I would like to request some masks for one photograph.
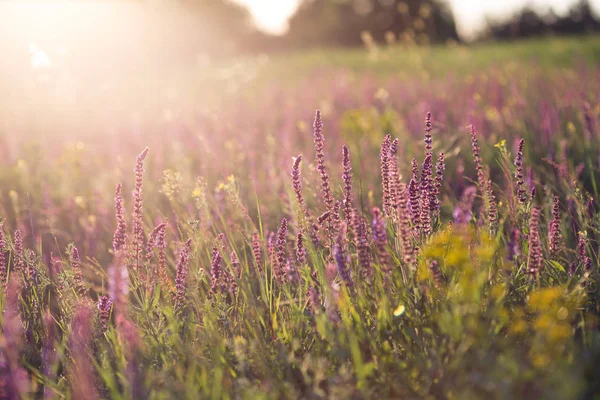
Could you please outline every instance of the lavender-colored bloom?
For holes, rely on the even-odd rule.
[[[498,219],[498,212],[497,207],[496,198],[493,191],[492,186],[491,180],[487,179],[485,189],[486,193],[486,197],[487,219],[491,232],[495,232],[496,227]]]
[[[554,196],[553,203],[552,215],[553,217],[550,223],[549,232],[548,231],[549,239],[549,249],[551,258],[556,258],[562,249],[563,241],[561,229],[561,218],[559,200],[559,196]]]
[[[274,269],[274,274],[276,279],[280,282],[282,282],[283,276],[285,271],[287,259],[287,253],[286,249],[287,245],[287,239],[288,229],[287,220],[288,219],[284,218],[281,220],[281,224],[277,234],[276,249],[276,265]]]
[[[299,265],[303,265],[306,261],[306,250],[304,244],[304,238],[302,232],[297,233],[296,248],[296,257]]]
[[[438,159],[436,165],[436,174],[433,189],[430,194],[430,207],[432,211],[439,211],[441,203],[440,204],[439,195],[443,180],[443,176],[445,168],[445,157],[443,152],[439,152]]]
[[[228,274],[228,282],[227,282],[229,290],[234,296],[237,291],[237,284],[236,279],[241,279],[241,268],[239,259],[234,250],[230,255],[231,265],[231,270],[233,271]]]
[[[390,216],[391,210],[392,199],[390,191],[389,163],[389,156],[391,141],[391,137],[388,133],[384,138],[384,139],[381,145],[380,155],[381,165],[382,188],[383,192],[383,206],[385,214]]]
[[[414,259],[415,254],[413,245],[410,225],[408,201],[409,193],[405,184],[401,184],[399,188],[400,193],[398,207],[400,236],[403,258],[405,263],[412,266],[415,260]]]
[[[587,253],[587,245],[585,236],[582,232],[578,233],[577,257],[577,263],[587,271],[591,270],[591,259]]]
[[[526,192],[524,186],[523,163],[523,159],[524,139],[520,139],[518,146],[517,154],[514,161],[515,169],[515,176],[517,191],[517,198],[520,203],[525,203],[526,199]]]
[[[23,239],[22,235],[21,230],[17,229],[14,233],[14,254],[15,262],[14,260],[15,271],[20,272],[26,274],[25,267],[25,254],[23,244]]]
[[[418,162],[417,162],[416,158],[413,158],[411,161],[412,178],[415,182],[419,182],[420,181],[419,170]]]
[[[333,209],[332,226],[334,231],[338,230],[341,223],[341,207],[342,209],[341,203],[339,200],[335,200]]]
[[[80,296],[85,295],[86,289],[83,279],[81,267],[81,262],[78,250],[74,245],[71,250],[70,258],[72,270],[74,275],[73,282],[75,290]]]
[[[538,207],[534,207],[531,216],[529,224],[529,255],[527,273],[530,276],[537,276],[541,270],[543,261],[541,244],[539,232],[539,225],[540,211]]]
[[[344,253],[343,248],[340,244],[335,244],[333,250],[334,258],[336,262],[339,275],[348,287],[351,288],[355,285],[352,279],[350,270],[347,265],[347,257]]]
[[[302,186],[301,175],[300,164],[302,160],[302,155],[297,156],[299,157],[294,158],[291,175],[292,177],[292,185],[296,198],[297,203],[299,210],[299,219],[304,217],[305,214],[304,209],[304,200],[302,192]]]
[[[415,179],[411,179],[408,189],[409,201],[410,209],[410,213],[412,220],[413,228],[416,236],[420,236],[421,226],[421,218],[420,203],[420,199],[417,181]]]
[[[344,196],[343,201],[344,217],[347,222],[350,221],[352,212],[352,169],[348,147],[344,145],[342,148],[342,159],[343,171],[342,178],[344,185]]]
[[[219,284],[221,280],[222,270],[222,257],[216,244],[212,249],[211,256],[211,285],[210,294],[213,295],[217,293],[219,288]]]
[[[328,211],[332,210],[334,202],[330,186],[329,177],[325,163],[324,145],[323,124],[321,118],[321,114],[319,110],[317,110],[315,115],[313,135],[313,138],[316,155],[317,163],[316,167],[319,172],[321,177],[323,198],[325,202]]]
[[[375,207],[372,211],[373,216],[372,225],[373,236],[373,240],[377,248],[379,260],[382,266],[387,266],[389,260],[389,256],[387,248],[387,241],[386,224],[381,212],[379,208]]]
[[[181,310],[185,304],[186,299],[187,285],[187,281],[189,273],[189,257],[191,252],[191,248],[192,240],[188,239],[185,243],[183,247],[180,252],[177,264],[177,269],[175,283],[175,307],[177,310]]]
[[[426,118],[425,121],[425,138],[424,140],[426,153],[425,151],[425,156],[432,155],[433,141],[431,131],[432,133],[431,112],[427,112]]]
[[[158,248],[158,276],[161,283],[163,285],[166,287],[170,284],[169,279],[167,272],[166,265],[166,256],[165,252],[166,246],[166,238],[165,240],[166,232],[166,224],[164,223],[160,225],[160,227],[156,239],[156,248]]]
[[[6,244],[4,234],[2,230],[2,226],[0,226],[0,285],[6,286],[7,282],[7,272],[8,274],[7,268],[5,252],[6,248]]]
[[[471,140],[472,150],[474,158],[477,174],[477,180],[479,188],[483,193],[485,190],[485,178],[482,164],[482,160],[480,156],[480,148],[478,145],[477,134],[474,126],[472,124],[470,127]]]
[[[318,225],[321,226],[322,226],[329,220],[332,213],[329,211],[327,211],[317,218]]]
[[[390,189],[392,200],[392,207],[394,211],[397,209],[399,200],[398,195],[399,197],[400,174],[397,155],[399,143],[398,137],[391,142],[390,149],[389,159]],[[394,212],[394,217],[398,216]]]
[[[143,152],[138,155],[136,159],[136,165],[134,170],[135,174],[135,185],[133,193],[133,225],[132,229],[133,237],[133,254],[134,263],[133,265],[134,269],[138,269],[141,261],[141,254],[143,247],[144,240],[143,219],[143,179],[144,167],[143,163],[149,151],[150,150],[146,147]]]
[[[252,238],[252,251],[254,258],[255,263],[260,274],[264,273],[263,272],[263,263],[261,246],[259,233],[257,231],[253,233]]]
[[[433,191],[433,174],[432,155],[428,154],[425,159],[422,166],[420,195],[421,195],[419,208],[420,212],[420,221],[423,233],[426,237],[431,234],[431,199],[430,193]]]
[[[165,241],[166,223],[161,223],[154,228],[150,234],[146,246],[146,260],[150,261],[154,255],[155,248],[159,248],[159,257],[157,265],[151,270],[151,274],[147,278],[148,284],[152,287],[154,287],[158,278],[163,285],[167,283],[166,275],[167,277],[166,271],[164,250],[166,246]]]
[[[100,324],[102,331],[107,331],[113,304],[109,297],[103,294],[99,299],[97,306],[99,313],[99,318]]]
[[[124,207],[122,193],[122,184],[117,184],[115,192],[115,212],[117,223],[117,227],[114,233],[113,242],[113,248],[115,253],[125,248],[126,242],[126,236],[127,226],[126,221],[124,215]]]

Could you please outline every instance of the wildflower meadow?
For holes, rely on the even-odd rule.
[[[210,85],[190,77],[195,85],[140,102],[134,119],[114,110],[133,92],[110,92],[105,106],[114,111],[91,121],[81,108],[80,118],[67,123],[65,107],[36,117],[14,113],[0,129],[0,399],[369,399],[594,399],[600,394],[599,268],[600,81],[597,38],[532,41],[525,44],[405,50],[376,49],[249,61],[212,76]]]

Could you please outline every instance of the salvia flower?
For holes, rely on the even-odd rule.
[[[431,202],[431,206],[432,211],[439,211],[441,203],[440,204],[439,196],[443,181],[443,176],[445,168],[445,157],[443,152],[439,152],[438,159],[436,165],[436,173],[435,180],[432,192],[430,195]]]
[[[143,247],[144,240],[143,219],[143,185],[144,161],[149,151],[150,150],[146,147],[143,152],[138,155],[136,159],[136,165],[134,170],[135,174],[135,185],[133,193],[133,228],[133,247],[134,269],[138,268],[140,264],[140,257]]]
[[[427,156],[432,154],[433,145],[432,132],[431,112],[427,112],[425,122],[425,140],[424,138],[425,146],[425,151],[426,149],[425,155]]]
[[[352,213],[352,169],[348,147],[344,145],[342,148],[342,159],[343,171],[342,175],[344,195],[343,199],[343,203],[344,217],[347,222],[350,221]]]
[[[399,228],[403,259],[406,264],[411,265],[414,263],[415,254],[413,245],[410,225],[408,201],[409,193],[405,184],[401,184],[399,188],[400,194],[398,206],[399,222]]]
[[[219,284],[221,280],[222,268],[222,257],[220,251],[216,245],[212,247],[211,258],[211,286],[210,293],[213,295],[217,293],[219,288]]]
[[[487,179],[485,187],[486,197],[487,219],[490,229],[493,233],[495,231],[498,219],[498,212],[497,208],[496,197],[494,193],[492,188],[492,184],[491,180]]]
[[[166,233],[166,224],[162,223],[156,237],[156,247],[158,250],[158,276],[160,281],[163,286],[167,287],[170,283],[166,267],[166,256],[165,252],[166,248],[166,239],[165,241]]]
[[[291,175],[292,177],[292,186],[296,197],[297,207],[298,205],[299,220],[304,218],[305,213],[304,208],[304,200],[302,192],[302,186],[301,175],[300,164],[302,160],[302,155],[297,156],[299,157],[294,158]]]
[[[390,215],[391,211],[392,199],[390,190],[389,161],[389,156],[391,141],[391,137],[388,133],[384,138],[384,139],[381,145],[380,155],[381,165],[382,191],[383,189],[383,205],[384,211],[386,215]]]
[[[240,279],[241,275],[241,268],[239,259],[234,250],[230,256],[232,273],[229,274],[229,280],[228,284],[230,292],[234,295],[237,291],[237,284],[236,279]]]
[[[177,269],[175,283],[175,308],[179,310],[185,305],[187,288],[187,281],[189,273],[189,256],[190,258],[192,240],[188,239],[181,250],[179,256],[177,264]]]
[[[529,226],[529,255],[527,273],[530,276],[537,276],[541,270],[543,261],[541,244],[539,232],[539,225],[540,211],[538,207],[534,207],[532,211]]]
[[[387,266],[388,262],[389,256],[387,248],[387,241],[386,224],[381,212],[379,208],[375,207],[372,211],[373,218],[372,222],[373,240],[377,248],[378,255],[381,266]]]
[[[321,226],[322,226],[329,220],[331,213],[330,211],[327,211],[317,218],[318,225]]]
[[[23,245],[23,239],[22,235],[21,230],[17,229],[14,233],[14,256],[15,260],[14,264],[15,266],[15,270],[22,273],[26,273],[25,268],[25,253]]]
[[[409,184],[408,190],[410,210],[412,221],[413,228],[416,236],[420,235],[421,227],[421,218],[420,199],[417,181],[413,177]]]
[[[6,249],[6,244],[3,231],[0,225],[0,285],[5,286],[7,282],[7,268],[5,251]]]
[[[86,288],[83,279],[81,267],[81,261],[77,247],[72,246],[70,257],[71,266],[74,275],[73,278],[73,282],[75,290],[80,296],[85,294]]]
[[[306,261],[306,250],[304,244],[304,238],[302,232],[297,233],[296,246],[296,257],[299,265],[303,265]]]
[[[413,158],[411,161],[412,178],[415,182],[419,182],[420,181],[419,170],[418,162],[417,162],[416,158]]]
[[[560,211],[559,198],[558,196],[554,196],[553,202],[552,215],[552,220],[551,220],[548,234],[549,236],[549,249],[551,258],[556,258],[562,249],[563,243],[563,239],[561,229],[561,215]]]
[[[127,226],[124,214],[124,204],[122,194],[122,184],[117,184],[115,192],[115,214],[117,222],[117,227],[114,233],[113,240],[113,248],[115,253],[125,248],[126,242],[126,236]]]
[[[474,155],[474,160],[477,173],[477,179],[478,185],[483,194],[485,188],[485,182],[484,178],[485,178],[483,169],[482,160],[480,156],[480,148],[478,145],[477,134],[474,126],[470,125],[471,142],[473,157]]]
[[[99,298],[97,305],[98,310],[99,314],[99,320],[102,331],[106,331],[108,328],[111,313],[112,309],[112,301],[108,296],[104,295]]]
[[[317,166],[316,167],[319,172],[321,177],[323,197],[328,211],[332,211],[334,199],[331,192],[329,175],[328,175],[325,163],[324,145],[323,124],[321,118],[321,114],[319,110],[317,110],[315,116],[313,128],[313,138],[316,155]]]
[[[398,157],[397,157],[399,142],[398,137],[391,142],[390,148],[389,163],[390,185],[390,189],[392,200],[392,207],[395,211],[398,206],[399,186],[401,177],[398,164]],[[396,217],[396,214],[393,215]]]
[[[151,273],[148,277],[148,282],[152,287],[157,283],[157,277],[164,286],[168,280],[166,272],[165,257],[164,251],[166,246],[165,241],[166,223],[161,223],[154,228],[150,234],[146,246],[146,260],[150,261],[154,255],[155,250],[157,247],[159,252],[158,259],[158,263],[152,268]]]
[[[335,261],[336,261],[338,273],[347,286],[347,287],[351,288],[355,285],[352,279],[350,270],[347,264],[348,260],[343,250],[343,247],[339,244],[335,244],[333,251]]]
[[[281,220],[281,224],[277,234],[276,247],[276,267],[274,270],[275,277],[281,282],[285,271],[287,260],[287,253],[286,249],[287,245],[287,239],[288,229],[287,220],[288,219],[284,218]]]
[[[258,231],[255,231],[252,236],[252,251],[257,268],[260,274],[262,274],[263,270],[263,263],[261,245],[260,241],[260,237]]]
[[[527,199],[526,196],[526,191],[524,185],[523,159],[524,139],[520,139],[518,144],[518,148],[514,163],[515,167],[515,176],[517,192],[517,198],[520,203],[525,203]]]
[[[577,258],[577,263],[587,271],[591,270],[591,259],[588,255],[587,250],[587,241],[585,236],[583,232],[578,232]]]
[[[426,237],[431,234],[431,199],[430,193],[433,191],[433,175],[432,155],[428,154],[425,159],[422,166],[420,198],[420,221],[423,233]]]

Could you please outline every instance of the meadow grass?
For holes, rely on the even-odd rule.
[[[598,256],[599,217],[597,177],[600,171],[598,38],[548,40],[467,48],[392,49],[306,52],[253,62],[252,78],[243,74],[243,61],[232,69],[214,68],[201,77],[185,72],[195,93],[159,95],[137,108],[126,102],[112,120],[99,109],[75,121],[70,112],[54,117],[62,132],[41,114],[7,116],[0,148],[1,281],[0,398],[250,398],[255,399],[304,398],[593,398],[599,393]],[[84,104],[115,106],[99,97]]]

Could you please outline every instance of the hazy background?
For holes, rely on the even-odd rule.
[[[281,53],[294,54],[313,48],[364,47],[371,49],[379,47],[406,49],[419,46],[476,43],[481,41],[514,39],[547,35],[588,35],[600,30],[595,11],[600,8],[600,0],[580,1],[539,0],[524,4],[516,0],[453,0],[449,2],[434,0],[169,0],[127,1],[76,1],[62,0],[22,1],[0,1],[0,93],[0,134],[7,143],[25,137],[58,134],[63,138],[102,137],[142,131],[150,126],[158,129],[157,122],[187,121],[205,107],[214,107],[223,95],[243,95],[264,68]],[[270,84],[275,87],[280,83],[271,75]]]
[[[520,11],[525,5],[543,12],[552,9],[557,13],[564,15],[579,0],[505,0],[501,1],[491,0],[447,0],[455,17],[459,34],[465,39],[472,38],[486,28],[486,18],[500,19],[509,18],[511,14]],[[287,31],[288,25],[287,21],[297,9],[302,0],[237,0],[237,2],[248,7],[256,23],[262,30],[275,34],[283,34]],[[600,0],[591,0],[590,4],[596,13],[600,10]]]

